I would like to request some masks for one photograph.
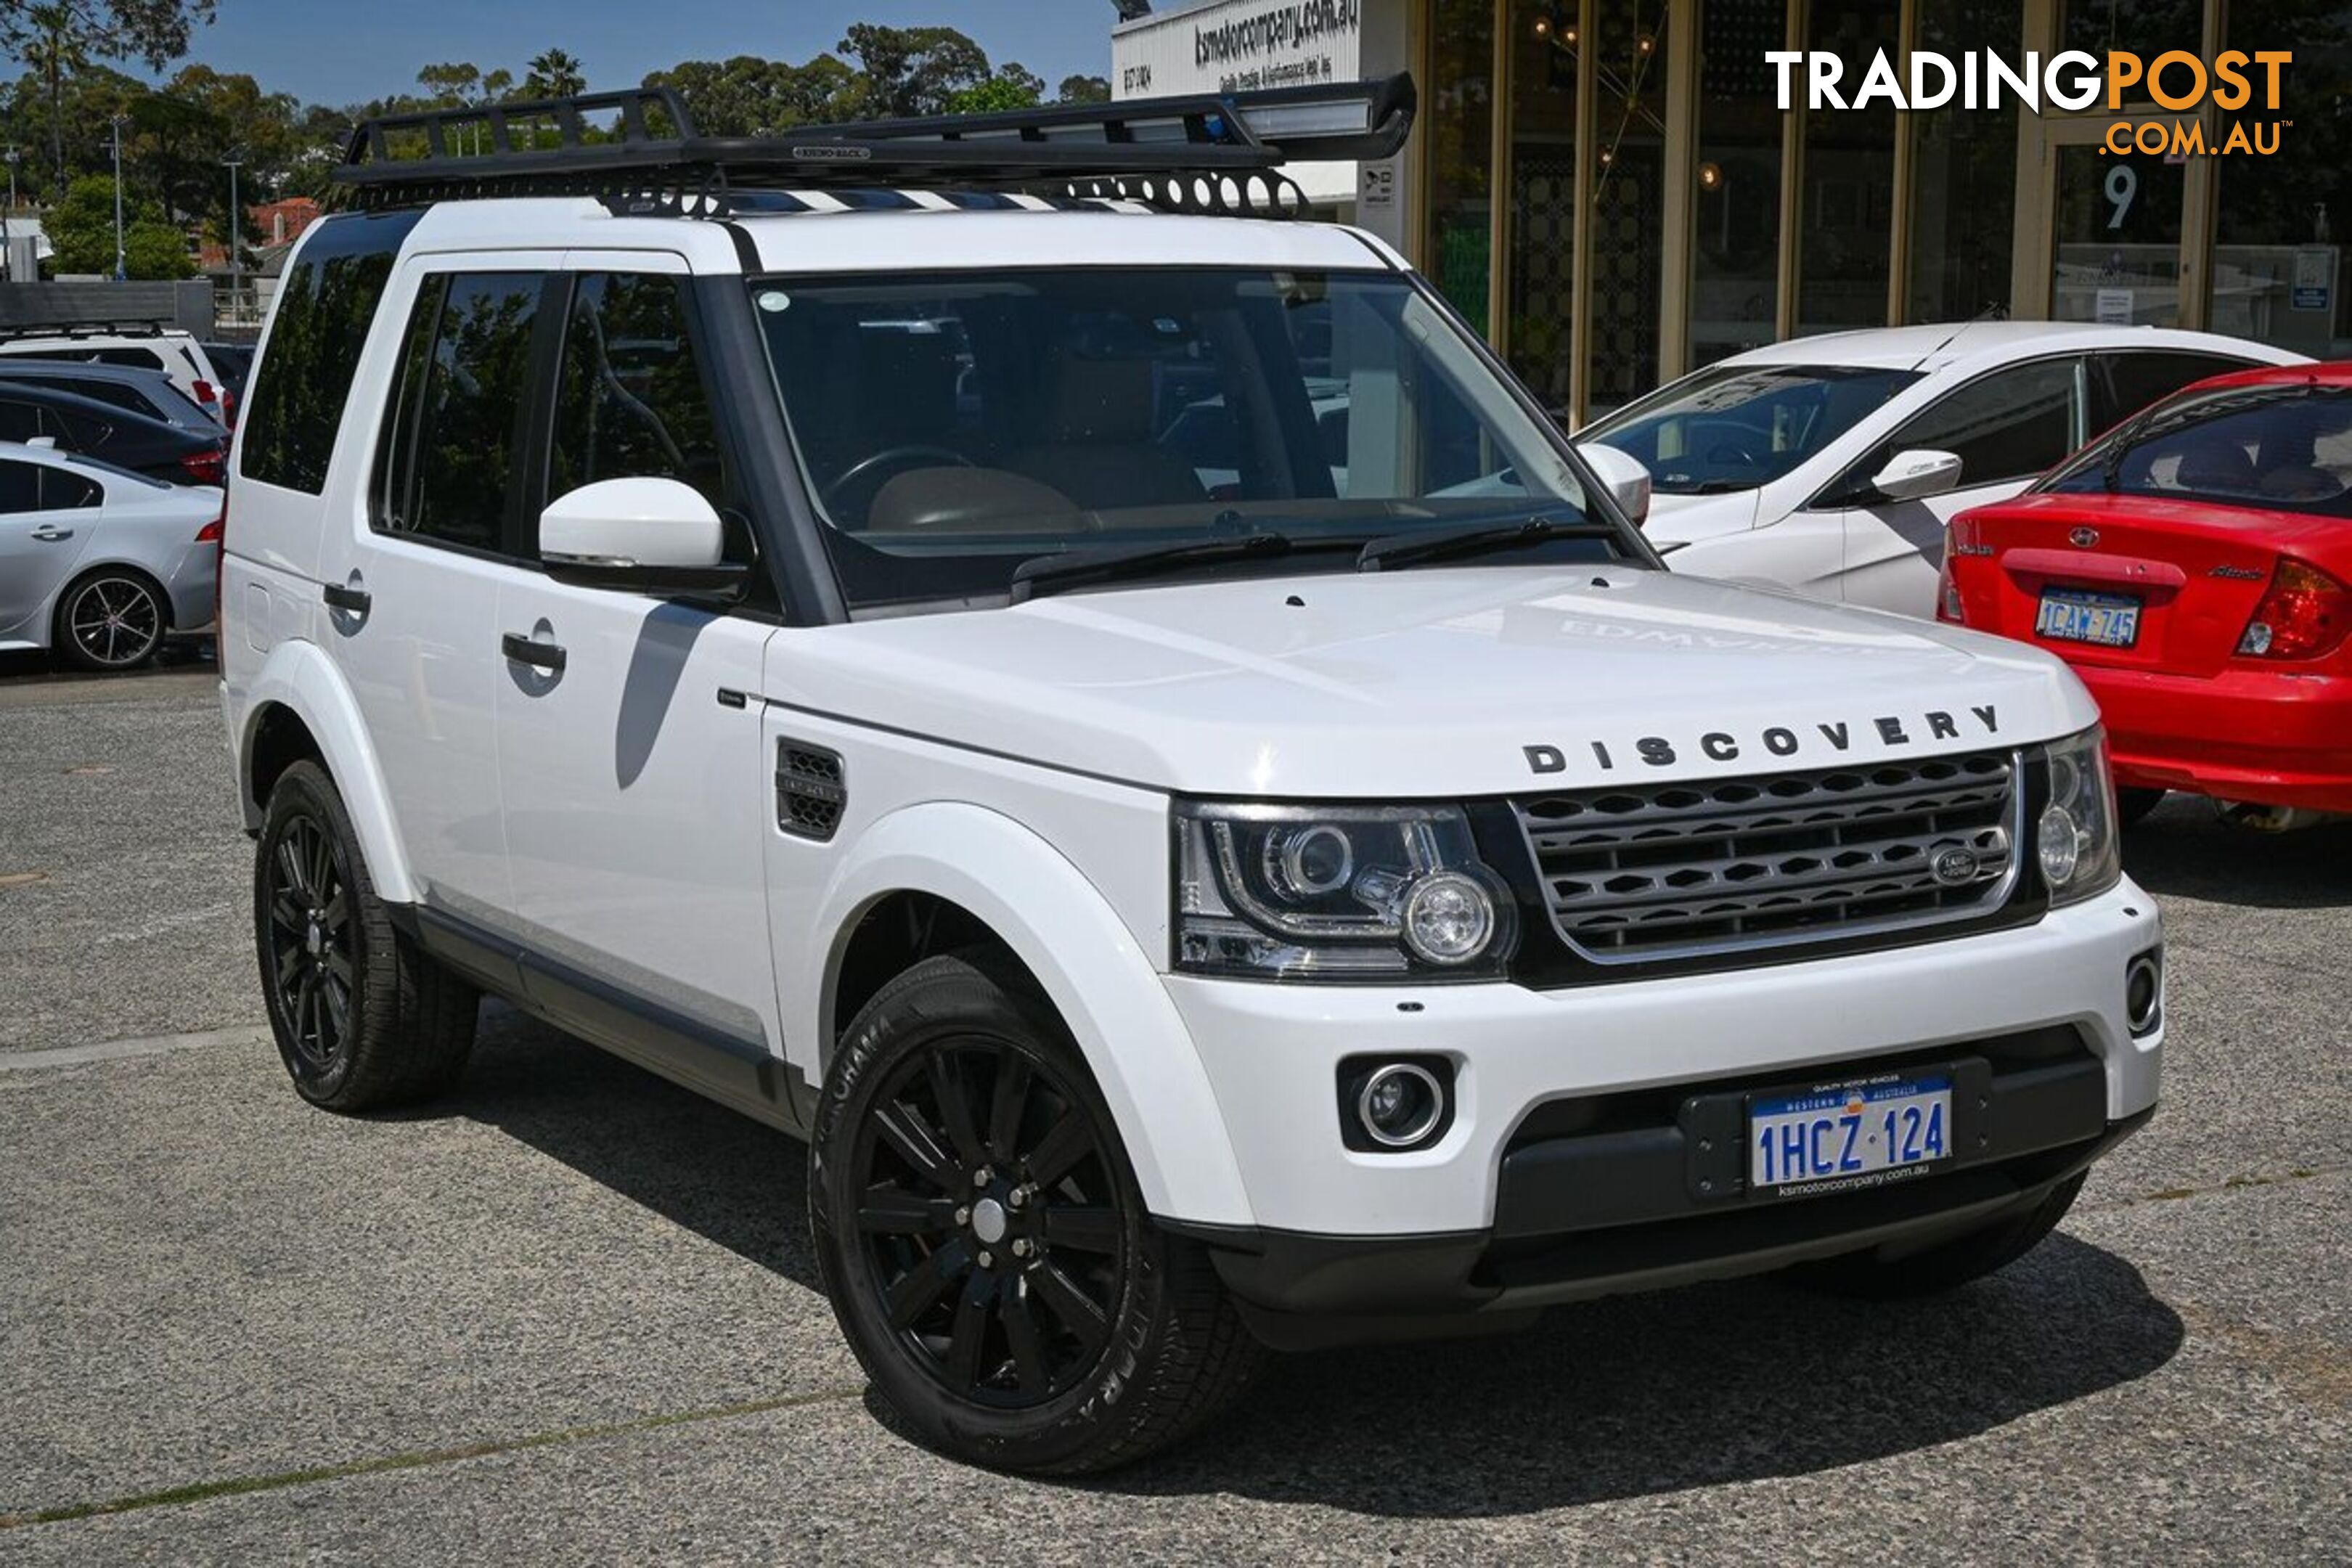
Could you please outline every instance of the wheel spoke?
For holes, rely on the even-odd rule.
[[[991,1306],[996,1293],[993,1279],[982,1271],[973,1271],[968,1278],[957,1309],[943,1368],[948,1384],[960,1391],[974,1388],[980,1382],[981,1358],[985,1342]]]
[[[1044,1215],[1044,1235],[1049,1247],[1107,1255],[1117,1253],[1122,1231],[1116,1210],[1106,1206],[1082,1205],[1050,1206]]]
[[[950,1160],[939,1149],[936,1140],[914,1111],[902,1101],[894,1101],[875,1110],[876,1126],[883,1138],[924,1180],[943,1192],[958,1192],[963,1186]]]
[[[282,888],[274,891],[269,908],[272,925],[288,932],[299,940],[304,933],[306,922],[303,911]]]
[[[953,1226],[954,1199],[946,1197],[927,1197],[894,1184],[877,1184],[867,1188],[856,1214],[860,1230],[874,1234],[893,1235],[927,1235],[945,1232]]]
[[[331,948],[324,956],[329,974],[348,992],[353,983],[353,973],[350,959],[340,951]]]
[[[1080,1342],[1090,1356],[1108,1335],[1108,1320],[1103,1309],[1089,1297],[1057,1266],[1048,1261],[1029,1275],[1038,1298]]]
[[[320,1040],[322,1053],[331,1053],[348,1034],[348,1004],[346,993],[330,977],[320,982],[317,991],[324,1003]],[[331,1023],[334,1038],[332,1046],[327,1039],[324,1026]]]
[[[294,982],[306,956],[299,941],[278,944],[275,968],[277,984],[282,995]]]
[[[988,1157],[978,1136],[965,1072],[949,1052],[936,1049],[929,1057],[929,1079],[944,1129],[957,1158],[969,1168],[987,1164]]]
[[[298,1043],[316,1040],[319,1035],[317,984],[315,974],[306,971],[301,976],[297,992],[295,1013],[295,1031]]]
[[[302,853],[297,841],[301,829],[298,826],[280,841],[278,847],[281,884],[299,897],[307,899],[310,890],[306,883]]]
[[[1007,1050],[1000,1054],[993,1089],[988,1139],[991,1152],[999,1162],[1010,1164],[1015,1157],[1019,1131],[1029,1093],[1033,1068],[1025,1057]]]
[[[339,885],[323,909],[322,923],[330,932],[341,932],[348,918],[348,900],[346,892]]]
[[[999,1294],[999,1309],[1020,1390],[1024,1394],[1043,1394],[1051,1382],[1040,1331],[1031,1300],[1027,1279],[1024,1275]]]
[[[970,1258],[960,1237],[945,1243],[888,1288],[887,1306],[893,1327],[902,1331],[912,1327],[970,1268]]]
[[[1041,1188],[1054,1186],[1095,1149],[1094,1139],[1084,1108],[1072,1104],[1029,1154],[1024,1163],[1029,1180]]]

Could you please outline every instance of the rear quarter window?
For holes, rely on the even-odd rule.
[[[316,226],[280,285],[275,317],[257,368],[246,416],[237,473],[245,479],[314,494],[323,492],[335,441],[361,355],[398,251],[421,213],[337,216]]]

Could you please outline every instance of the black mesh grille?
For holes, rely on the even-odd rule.
[[[1539,869],[1546,900],[1561,938],[1591,958],[1633,960],[1811,937],[1832,939],[1862,928],[1984,913],[1998,908],[2015,880],[2017,765],[2011,752],[1985,752],[1772,776],[1611,787],[1525,798],[1514,803]]]
[[[776,778],[779,827],[785,832],[818,841],[829,840],[837,829],[846,805],[845,777],[842,756],[829,750],[787,740],[779,742]]]

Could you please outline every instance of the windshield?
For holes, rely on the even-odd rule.
[[[1698,371],[1580,432],[1580,442],[1600,441],[1632,456],[1651,470],[1654,490],[1670,494],[1703,494],[1750,489],[1784,477],[1920,377],[1913,371],[1830,365],[1720,365]]]
[[[1223,573],[1349,569],[1347,544],[1486,521],[1584,522],[1584,494],[1555,437],[1528,414],[1442,311],[1399,274],[1150,268],[755,280],[751,284],[788,422],[851,607],[1007,595],[1023,563],[1067,552],[1140,550],[1274,532],[1303,549],[1285,555],[1213,552],[1186,557],[1188,571]],[[1628,540],[1565,537],[1496,557],[1509,563],[1640,557]]]
[[[2210,504],[2352,517],[2352,388],[2302,384],[2257,385],[2190,391],[2156,407],[2091,447],[2038,488],[2055,492],[2147,495]]]

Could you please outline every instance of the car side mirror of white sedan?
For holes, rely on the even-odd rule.
[[[540,517],[540,559],[551,578],[574,585],[656,595],[729,592],[741,587],[749,574],[745,565],[725,562],[725,523],[704,495],[675,479],[641,477],[598,481],[574,489],[550,502]]]
[[[1652,477],[1648,468],[1637,458],[1599,441],[1579,446],[1578,451],[1629,520],[1637,527],[1644,524],[1650,510],[1652,498]]]
[[[1951,490],[1960,481],[1963,461],[1956,453],[1931,449],[1908,449],[1899,452],[1869,480],[1879,494],[1895,500],[1920,500]]]

